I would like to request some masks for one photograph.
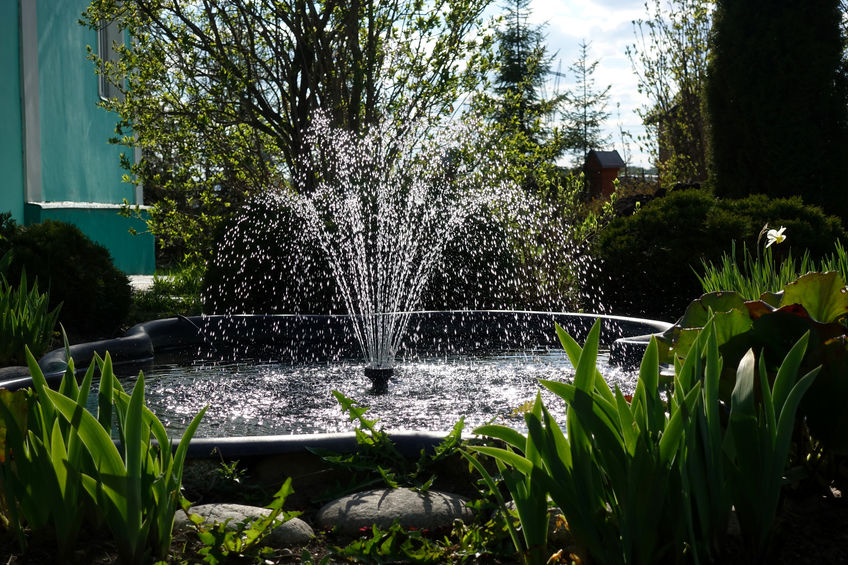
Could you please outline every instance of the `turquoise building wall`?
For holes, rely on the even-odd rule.
[[[22,221],[24,213],[23,142],[22,133],[19,33],[19,7],[17,1],[0,2],[0,78],[0,154],[0,212],[11,212],[15,220]]]
[[[122,182],[121,154],[126,148],[108,143],[114,132],[117,116],[97,107],[99,99],[98,78],[93,65],[87,58],[87,46],[98,49],[98,33],[79,24],[80,15],[88,5],[87,0],[3,0],[0,4],[0,74],[12,80],[0,81],[0,101],[3,105],[2,134],[0,138],[0,165],[3,176],[0,193],[0,212],[11,211],[17,221],[26,225],[52,219],[73,223],[91,238],[109,250],[117,267],[129,274],[152,274],[155,269],[155,240],[142,221],[121,216],[118,211],[124,199],[133,204],[139,204],[140,194],[133,185]]]
[[[118,214],[119,205],[84,206],[74,207],[67,205],[43,204],[26,204],[25,216],[27,224],[38,223],[49,219],[73,224],[79,227],[89,237],[109,249],[115,266],[126,273],[135,274],[152,274],[155,269],[155,250],[153,245],[140,245],[139,242],[152,241],[150,234],[144,234],[148,227],[144,220],[136,218],[127,218]],[[133,235],[128,229],[135,229],[140,235]]]
[[[110,203],[121,203],[123,198],[134,204],[134,186],[121,181],[120,155],[123,148],[107,142],[113,134],[117,116],[95,106],[99,100],[98,80],[93,63],[87,61],[87,44],[97,49],[97,32],[78,24],[80,14],[88,3],[63,0],[38,0],[38,56],[39,66],[42,178],[42,199],[49,202],[64,201]]]

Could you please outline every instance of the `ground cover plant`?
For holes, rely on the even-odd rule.
[[[354,430],[357,448],[353,453],[343,454],[323,449],[309,449],[333,467],[343,469],[348,478],[348,483],[340,486],[333,495],[344,494],[379,485],[393,488],[410,487],[425,493],[431,487],[436,478],[435,470],[441,462],[457,454],[462,441],[462,432],[464,428],[464,419],[460,419],[442,441],[433,448],[432,452],[422,448],[416,459],[404,455],[393,442],[388,432],[378,425],[379,420],[365,417],[369,408],[335,390],[333,394],[342,409],[357,426]]]
[[[156,319],[165,318],[179,315],[190,316],[202,314],[202,301],[201,297],[205,267],[201,264],[184,264],[171,269],[159,270],[154,276],[152,286],[148,289],[133,291],[133,297],[128,320],[129,325]]]

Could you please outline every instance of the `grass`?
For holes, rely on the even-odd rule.
[[[151,320],[179,315],[187,316],[198,315],[202,312],[202,291],[205,272],[205,266],[198,264],[194,265],[184,265],[158,272],[154,276],[152,288],[145,290],[134,290],[133,295],[133,301],[130,311],[129,321],[130,325]]]
[[[725,253],[717,265],[711,262],[702,261],[703,275],[695,273],[699,280],[705,293],[723,291],[737,291],[745,300],[757,300],[765,292],[777,293],[787,284],[798,279],[802,275],[812,271],[824,272],[837,271],[844,280],[848,280],[848,254],[840,241],[836,241],[834,252],[817,261],[810,257],[809,251],[805,251],[799,258],[793,257],[791,250],[781,261],[776,261],[771,246],[755,256],[745,245],[738,255],[735,241],[732,245],[730,253]]]

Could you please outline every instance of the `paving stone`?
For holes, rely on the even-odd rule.
[[[228,503],[218,503],[193,506],[189,512],[203,517],[207,523],[223,523],[229,520],[228,528],[235,529],[246,520],[254,520],[265,516],[271,511],[266,508]],[[307,543],[314,535],[312,528],[302,520],[298,518],[293,518],[276,527],[263,541],[263,544],[273,548],[281,548],[286,546]],[[184,512],[178,512],[175,518],[175,529],[189,527],[190,523]]]
[[[469,522],[473,517],[473,513],[466,505],[467,499],[456,495],[434,491],[422,493],[408,489],[377,489],[348,495],[325,505],[316,515],[316,523],[322,528],[336,528],[342,534],[356,534],[363,528],[370,528],[373,524],[386,529],[396,520],[405,528],[432,529],[451,526],[456,518]]]

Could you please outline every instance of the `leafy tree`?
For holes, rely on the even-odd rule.
[[[841,29],[842,15],[838,0],[813,0],[801,3],[783,0],[770,3],[768,10],[761,10],[761,3],[748,0],[717,0],[712,51],[707,88],[707,103],[711,121],[711,143],[713,176],[716,195],[738,197],[753,193],[763,193],[772,196],[801,195],[806,202],[820,205],[844,219],[848,218],[848,193],[843,189],[848,175],[848,82],[845,72]]]
[[[598,149],[610,141],[608,137],[603,135],[601,129],[604,122],[611,115],[606,110],[607,103],[611,86],[607,86],[599,90],[595,87],[594,75],[600,60],[589,61],[589,52],[590,44],[583,39],[579,45],[580,53],[577,60],[570,67],[576,78],[576,85],[569,95],[570,106],[564,113],[566,124],[566,137],[575,157],[577,164],[582,165],[590,149]]]
[[[645,7],[648,17],[633,22],[636,42],[626,49],[638,81],[639,92],[647,97],[650,103],[639,112],[648,130],[645,141],[664,183],[701,181],[707,179],[706,122],[703,110],[703,100],[709,50],[709,38],[714,0],[646,0]]]
[[[488,66],[487,48],[491,41],[482,17],[491,0],[263,0],[94,0],[83,19],[92,29],[114,20],[129,32],[133,47],[117,46],[121,57],[115,63],[90,53],[100,72],[108,75],[124,94],[101,104],[120,115],[115,142],[141,151],[140,164],[125,158],[129,181],[142,183],[155,197],[151,228],[165,245],[184,238],[187,252],[206,258],[213,233],[231,208],[267,186],[287,185],[299,163],[304,135],[313,113],[319,109],[330,114],[334,125],[358,132],[380,120],[401,124],[439,121],[452,114],[456,101],[479,84]]]

